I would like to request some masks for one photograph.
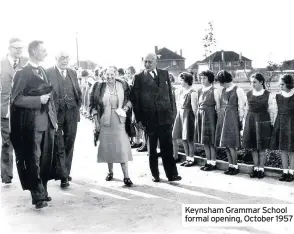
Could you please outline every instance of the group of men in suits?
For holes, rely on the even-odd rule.
[[[23,45],[19,39],[14,38],[9,41],[9,53],[6,58],[1,61],[1,127],[2,141],[1,164],[1,177],[3,183],[11,183],[13,159],[12,154],[12,144],[15,151],[17,169],[23,190],[30,190],[32,198],[32,203],[37,209],[45,207],[52,200],[47,191],[47,182],[51,179],[60,179],[62,188],[69,186],[71,168],[75,139],[77,131],[77,125],[80,119],[80,108],[82,101],[82,94],[78,82],[76,72],[68,68],[69,54],[63,51],[56,55],[56,65],[46,70],[40,66],[47,54],[43,41],[32,41],[28,46],[29,60],[21,57]],[[164,170],[169,181],[181,180],[173,156],[173,148],[171,135],[173,120],[173,96],[168,72],[156,68],[156,54],[148,54],[144,59],[145,70],[135,76],[131,96],[136,120],[140,128],[145,129],[148,137],[148,150],[150,167],[154,182],[160,182],[158,166],[158,155],[156,151],[158,142],[159,141]]]
[[[38,209],[47,206],[47,202],[52,200],[47,191],[47,182],[51,179],[60,179],[62,188],[69,186],[69,182],[71,178],[70,174],[75,140],[77,129],[77,125],[80,118],[81,93],[75,71],[68,68],[69,56],[66,52],[61,52],[56,55],[56,65],[46,70],[43,69],[39,64],[44,61],[47,54],[43,41],[32,41],[28,46],[29,60],[21,57],[23,45],[18,38],[12,38],[9,43],[9,54],[1,62],[0,72],[1,82],[1,129],[2,141],[1,164],[1,177],[3,183],[11,183],[13,174],[12,170],[13,160],[13,148],[15,152],[16,164],[21,184],[24,190],[30,190],[32,198],[32,203]]]

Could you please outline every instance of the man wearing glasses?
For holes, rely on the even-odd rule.
[[[9,133],[9,99],[11,91],[12,81],[15,73],[26,63],[28,59],[22,56],[23,45],[20,39],[16,38],[9,39],[8,55],[0,61],[0,68],[1,90],[1,135],[2,139],[1,160],[1,175],[2,183],[8,184],[12,182],[13,174],[13,148],[10,140]]]
[[[70,175],[73,156],[74,146],[77,130],[77,126],[80,119],[80,108],[82,101],[82,94],[80,89],[76,72],[68,67],[70,57],[68,53],[63,50],[56,55],[56,65],[46,70],[48,79],[49,79],[53,87],[53,95],[58,121],[58,130],[55,136],[54,153],[56,157],[56,178],[61,180],[60,188],[65,188],[69,186],[69,182],[72,179]]]
[[[144,62],[145,70],[135,76],[131,97],[136,120],[140,128],[144,128],[148,137],[148,150],[150,167],[154,182],[159,182],[160,180],[158,166],[158,162],[157,145],[159,140],[161,155],[165,172],[166,175],[169,181],[173,181],[182,180],[178,173],[175,161],[173,157],[172,133],[173,115],[173,99],[170,80],[168,72],[157,68],[157,58],[155,54],[148,54],[145,58]]]

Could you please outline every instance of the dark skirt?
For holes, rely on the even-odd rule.
[[[275,123],[270,144],[270,149],[275,150],[282,150],[290,152],[294,152],[294,116],[292,115],[278,115],[275,122]]]
[[[272,131],[270,117],[269,113],[258,113],[248,112],[246,117],[243,135],[243,146],[244,148],[255,149],[268,149],[269,147],[271,136],[271,129]]]
[[[180,139],[189,141],[193,141],[194,135],[194,130],[195,116],[192,110],[186,109],[180,109],[177,114],[174,124],[172,133],[173,139]]]
[[[214,108],[200,108],[202,109],[198,109],[196,117],[195,130],[194,139],[196,143],[214,145],[215,143],[215,134],[217,118],[216,112]]]
[[[240,148],[241,145],[240,140],[240,134],[241,124],[239,120],[238,111],[236,110],[221,108],[220,111],[217,122],[216,131],[215,146],[217,147]]]

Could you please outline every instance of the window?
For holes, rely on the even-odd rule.
[[[172,62],[173,67],[174,66],[178,65],[177,64],[177,63],[174,59]]]
[[[225,64],[229,67],[233,65],[232,64],[231,62],[227,62],[227,64]]]

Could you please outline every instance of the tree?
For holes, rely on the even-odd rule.
[[[209,22],[208,23],[208,27],[209,28],[205,29],[205,33],[206,33],[203,39],[202,38],[204,49],[204,54],[205,59],[210,55],[216,46],[216,40],[215,38],[213,25],[211,21]],[[209,69],[211,69],[211,63],[213,59],[214,58],[210,58],[209,61]]]

